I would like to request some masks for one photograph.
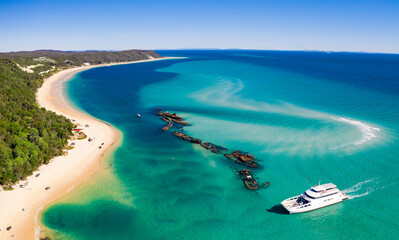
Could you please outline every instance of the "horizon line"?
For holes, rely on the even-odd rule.
[[[176,48],[142,49],[133,48],[131,49],[122,49],[118,50],[112,49],[104,50],[97,49],[75,50],[70,50],[48,49],[22,50],[2,51],[0,53],[6,53],[4,54],[11,53],[24,52],[47,51],[75,52],[101,51],[116,52],[134,50],[142,50],[147,51],[145,50],[160,51],[177,51],[192,50],[196,50],[201,51],[199,50],[218,51],[216,50],[223,51],[234,50],[241,51],[239,50],[246,51],[270,51],[293,52],[314,52],[337,53],[350,53],[373,54],[387,54],[398,55],[399,52],[379,52],[357,51],[333,50],[309,50],[277,49],[263,49],[241,48]]]

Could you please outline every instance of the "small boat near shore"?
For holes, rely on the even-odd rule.
[[[338,203],[343,201],[348,200],[349,197],[344,193],[339,190],[333,183],[329,183],[321,185],[320,184],[312,187],[301,194],[287,199],[281,202],[281,205],[291,214],[296,213],[300,213],[315,210],[321,208]]]

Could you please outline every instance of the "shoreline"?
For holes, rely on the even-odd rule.
[[[70,191],[78,185],[87,180],[99,167],[103,159],[117,148],[122,142],[122,132],[107,123],[88,114],[71,102],[69,98],[64,95],[63,83],[70,80],[78,73],[93,68],[117,65],[138,63],[172,59],[180,59],[171,57],[163,57],[165,58],[151,59],[138,61],[113,63],[71,68],[56,73],[44,80],[43,84],[38,90],[36,94],[36,100],[39,106],[73,120],[73,123],[84,129],[83,131],[88,137],[82,140],[69,140],[68,145],[73,142],[75,143],[74,148],[67,151],[68,155],[56,157],[50,160],[49,164],[40,166],[33,174],[26,179],[15,184],[15,189],[10,191],[0,191],[0,205],[5,207],[0,214],[0,239],[39,239],[40,235],[40,212],[53,202]],[[89,137],[95,138],[92,142],[87,141]],[[17,187],[24,182],[25,188]],[[5,230],[8,226],[12,227],[10,231]],[[51,188],[45,191],[46,186]],[[24,212],[22,208],[28,208]],[[98,146],[102,146],[101,150]],[[35,176],[40,173],[40,176]]]

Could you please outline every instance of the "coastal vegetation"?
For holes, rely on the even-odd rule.
[[[54,72],[67,68],[85,65],[114,63],[119,62],[135,61],[161,57],[159,54],[151,50],[137,50],[115,51],[86,51],[82,52],[47,50],[39,50],[35,51],[27,51],[4,53],[0,53],[0,58],[10,58],[21,67],[25,68],[30,67],[29,70],[45,77],[51,76]]]
[[[76,137],[77,137],[78,140],[82,140],[87,138],[87,135],[85,133],[81,132],[79,132]]]
[[[40,51],[4,53],[0,53],[0,183],[7,189],[14,183],[28,176],[42,164],[47,164],[52,158],[63,154],[63,149],[67,148],[68,140],[72,135],[73,123],[65,117],[39,107],[36,102],[36,91],[41,87],[44,78],[49,76],[60,70],[77,66],[95,64],[142,60],[162,57],[154,51],[131,50],[118,52],[95,51],[83,52],[67,52],[47,50]]]

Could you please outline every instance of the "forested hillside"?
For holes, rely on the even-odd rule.
[[[36,91],[43,84],[43,77],[50,75],[59,70],[87,63],[104,63],[130,61],[162,57],[156,53],[151,51],[130,50],[121,52],[76,52],[42,51],[10,53],[0,53],[0,184],[8,186],[15,182],[28,176],[42,164],[48,163],[50,159],[61,154],[66,146],[68,140],[72,134],[73,124],[69,119],[38,107],[35,96]],[[32,64],[39,64],[39,66],[29,69],[23,68]]]
[[[38,50],[36,51],[27,51],[4,53],[0,53],[0,58],[9,58],[22,67],[32,67],[31,70],[45,77],[47,77],[55,72],[63,69],[82,65],[86,63],[93,64],[100,64],[141,60],[161,57],[159,54],[151,50],[137,50],[115,51],[87,51],[81,52],[46,50]]]
[[[62,150],[71,134],[72,124],[67,118],[46,110],[37,106],[35,98],[35,93],[44,81],[36,74],[30,74],[25,72],[20,69],[9,59],[0,59],[0,183],[5,184],[16,181],[30,174],[40,165],[47,162],[53,157],[61,154]]]

